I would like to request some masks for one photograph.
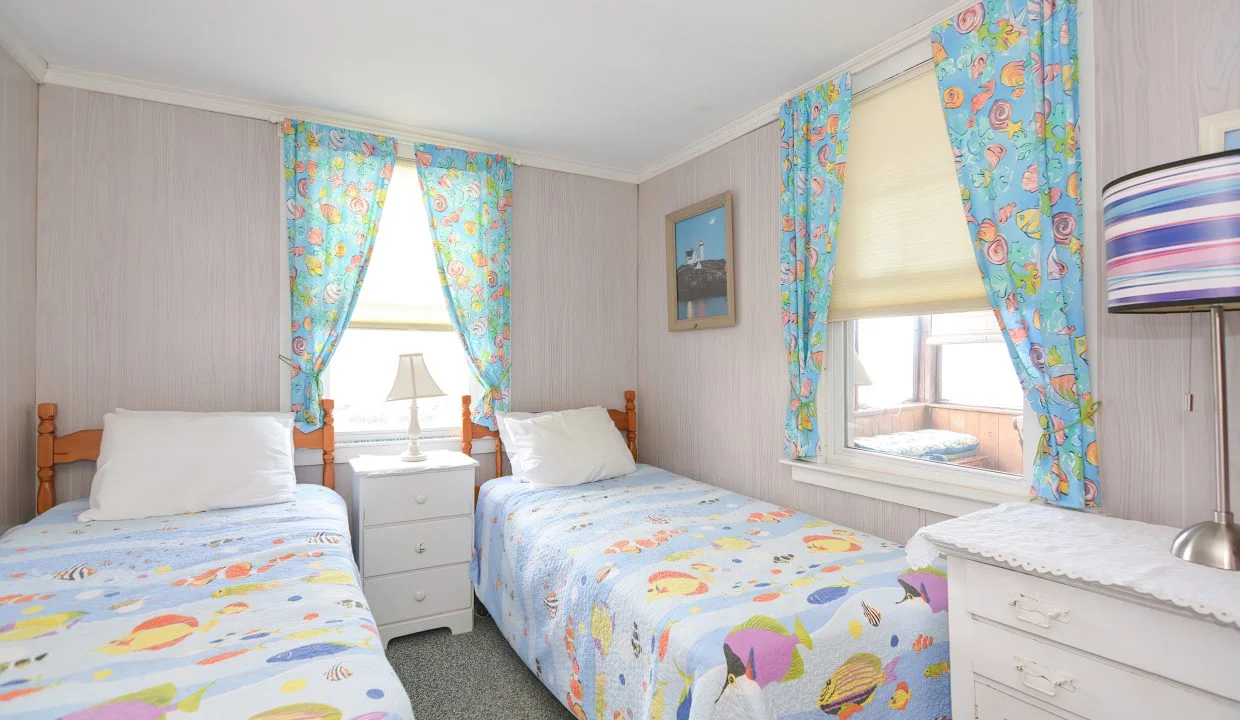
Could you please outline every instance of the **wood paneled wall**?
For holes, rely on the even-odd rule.
[[[271,123],[48,85],[42,91],[39,127],[38,326],[38,379],[34,379],[34,322],[29,322],[29,377],[12,385],[27,393],[14,437],[32,450],[34,386],[40,400],[61,403],[60,432],[99,426],[103,415],[115,407],[191,409],[275,409],[285,375],[279,362],[281,305],[287,303],[279,135]],[[636,387],[636,185],[518,166],[514,177],[513,260],[513,402],[520,410],[600,404],[618,406],[624,390]],[[29,267],[12,302],[34,304],[34,97],[31,91]],[[85,464],[60,470],[57,501],[87,496],[93,467]],[[348,465],[337,464],[337,483],[346,500],[352,496]],[[29,478],[29,498],[17,498],[22,507],[33,506],[33,467],[10,475]],[[492,477],[493,457],[480,454],[479,481]],[[300,480],[318,482],[318,467],[300,467]]]
[[[594,405],[623,408],[623,391],[637,387],[637,317],[634,308],[637,290],[637,185],[526,167],[516,167],[514,179],[512,270],[512,328],[511,405],[514,410],[537,411]]]
[[[1215,503],[1214,409],[1208,318],[1204,315],[1103,315],[1101,329],[1091,329],[1092,350],[1101,345],[1101,358],[1094,357],[1103,386],[1099,444],[1102,464],[1102,504],[1108,514],[1178,527],[1209,518]],[[1097,141],[1096,192],[1106,183],[1128,172],[1198,154],[1198,121],[1201,116],[1240,108],[1240,4],[1232,0],[1095,0],[1098,128],[1085,139]],[[1240,317],[1231,312],[1228,322],[1230,402],[1233,412],[1240,412],[1240,344]],[[1230,445],[1240,449],[1240,423],[1232,423]],[[1233,467],[1233,497],[1240,497],[1240,487]],[[1186,397],[1191,393],[1195,399],[1193,411],[1187,411]],[[1099,201],[1086,206],[1102,216]],[[1092,268],[1104,284],[1104,267]]]
[[[9,55],[0,49],[0,236],[4,262],[0,262],[0,532],[33,516],[35,488],[34,472],[35,336],[36,197],[38,119],[38,86]]]
[[[281,381],[281,303],[288,303],[282,232],[281,147],[277,129],[272,123],[55,86],[44,86],[40,95],[37,316],[37,397],[60,403],[59,431],[98,427],[104,414],[114,408],[206,410],[264,410],[278,407]],[[94,466],[81,464],[64,469],[57,478],[57,501],[87,496]]]

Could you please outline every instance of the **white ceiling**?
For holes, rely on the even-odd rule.
[[[949,6],[951,0],[334,0],[0,0],[0,15],[50,67],[105,74],[254,101],[319,109],[476,138],[495,145],[634,174]]]

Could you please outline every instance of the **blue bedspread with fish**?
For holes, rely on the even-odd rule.
[[[507,477],[483,485],[477,509],[473,575],[476,591],[515,650],[575,717],[602,720],[824,718],[931,720],[950,717],[946,575],[938,568],[908,569],[900,545],[648,466],[624,477],[565,488],[536,489]]]
[[[0,538],[0,716],[81,720],[155,720],[178,710],[177,717],[325,720],[390,720],[413,717],[408,697],[389,664],[359,584],[351,550],[345,506],[339,495],[320,486],[298,485],[294,502],[137,520],[78,522],[86,501],[65,503]]]

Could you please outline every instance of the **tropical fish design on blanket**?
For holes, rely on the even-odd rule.
[[[845,720],[869,703],[874,697],[878,688],[884,684],[895,680],[894,669],[899,659],[892,660],[885,668],[879,656],[869,653],[859,653],[850,657],[835,670],[827,680],[818,699],[819,708],[825,713],[837,716]]]
[[[161,720],[165,718],[262,718],[266,720],[412,720],[408,697],[385,656],[374,619],[359,589],[343,499],[330,489],[308,484],[296,486],[292,502],[136,520],[81,522],[76,518],[87,506],[87,500],[62,503],[0,538],[0,716],[81,720]],[[585,692],[593,704],[593,680]]]
[[[803,720],[811,717],[941,719],[951,715],[945,579],[939,567],[910,569],[899,545],[816,518],[738,495],[644,465],[631,475],[568,487],[537,488],[502,477],[484,484],[476,511],[473,586],[503,635],[572,717],[611,720]],[[657,541],[657,549],[635,545],[637,537]],[[591,522],[588,533],[569,529]]]
[[[113,720],[121,718],[128,720],[160,720],[171,712],[196,713],[209,686],[205,685],[196,691],[177,700],[177,687],[171,683],[165,683],[138,692],[114,698],[98,705],[66,715],[63,720]]]
[[[723,647],[728,678],[720,695],[741,676],[751,679],[760,689],[773,682],[781,682],[799,679],[804,673],[804,664],[797,645],[802,645],[809,649],[813,648],[812,640],[799,619],[794,620],[794,629],[790,631],[772,617],[757,615],[732,629],[725,639]]]

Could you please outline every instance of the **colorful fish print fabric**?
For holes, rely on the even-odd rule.
[[[1077,4],[1072,0],[1020,1],[986,0],[939,24],[932,34],[932,50],[968,226],[988,297],[997,317],[1028,402],[1038,415],[1041,431],[1033,474],[1033,494],[1049,502],[1076,509],[1098,505],[1099,464],[1084,315],[1081,156],[1078,141],[1078,103]]]
[[[0,550],[0,717],[153,720],[175,712],[176,717],[269,720],[395,720],[413,717],[408,697],[390,665],[356,576],[344,503],[336,493],[316,485],[298,485],[294,502],[138,520],[78,522],[86,501],[65,503],[2,537]]]
[[[574,717],[595,719],[648,718],[655,720],[850,718],[940,719],[950,717],[946,575],[937,567],[910,570],[898,545],[784,508],[642,465],[631,475],[567,488],[536,489],[507,477],[483,485],[476,513],[476,554],[472,569],[476,591],[515,650]]]
[[[431,228],[438,268],[451,319],[469,358],[472,372],[485,391],[472,408],[473,421],[495,430],[495,412],[508,410],[511,330],[510,321],[510,282],[511,216],[513,183],[510,159],[502,156],[422,144],[415,148],[415,159]]]
[[[780,276],[783,332],[790,386],[784,436],[785,454],[796,459],[816,455],[819,435],[816,398],[822,368],[835,248],[841,214],[851,102],[851,77],[848,73],[786,101],[781,109],[781,227]]]
[[[329,363],[355,305],[377,233],[398,147],[395,139],[297,120],[285,120],[282,126],[286,225],[288,241],[292,319],[292,401],[299,429],[309,432],[321,425],[321,373]]]

